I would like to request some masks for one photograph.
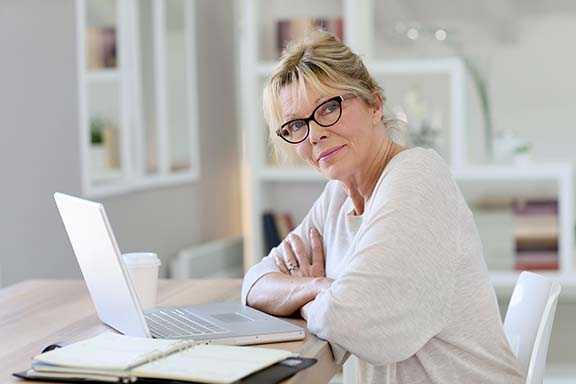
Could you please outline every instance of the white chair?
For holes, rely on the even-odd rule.
[[[526,376],[526,384],[541,384],[543,380],[551,332],[561,287],[558,283],[542,276],[531,272],[522,272],[519,277],[510,300],[504,323],[504,330],[513,352],[516,356],[524,369]]]

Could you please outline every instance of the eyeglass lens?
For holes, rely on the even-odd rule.
[[[339,119],[341,111],[341,105],[339,100],[328,100],[315,109],[312,119],[313,120],[320,125],[326,127],[335,124]],[[281,129],[280,133],[284,139],[290,142],[298,142],[303,140],[307,136],[309,128],[309,122],[305,118],[292,121]]]

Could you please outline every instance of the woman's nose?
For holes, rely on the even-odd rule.
[[[309,139],[311,144],[317,144],[319,141],[327,138],[327,132],[326,128],[319,125],[314,121],[310,121],[309,124],[309,128],[310,130],[309,135]]]

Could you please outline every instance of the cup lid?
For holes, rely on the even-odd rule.
[[[125,263],[130,266],[158,266],[162,264],[160,260],[155,253],[151,252],[133,252],[131,253],[124,253],[122,256]]]

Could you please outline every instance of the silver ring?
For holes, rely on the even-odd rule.
[[[292,265],[292,264],[288,266],[288,269],[289,273],[293,273],[292,272],[297,270],[299,269],[298,266]]]

